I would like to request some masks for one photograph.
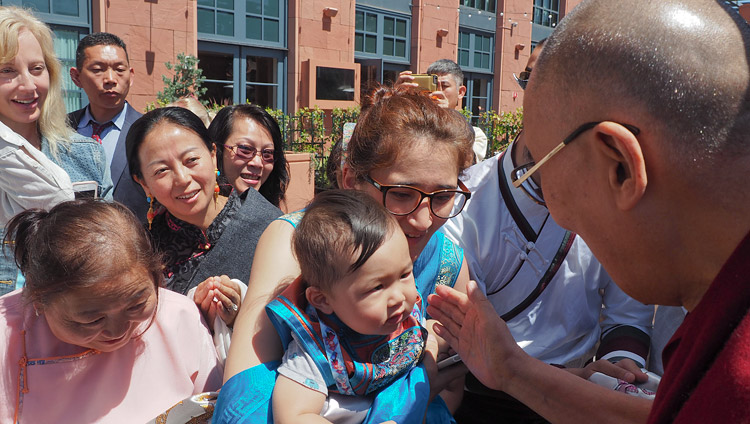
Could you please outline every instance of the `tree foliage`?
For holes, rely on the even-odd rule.
[[[157,102],[162,105],[170,103],[186,96],[192,95],[200,99],[208,89],[202,86],[206,78],[202,75],[202,70],[198,67],[199,61],[196,57],[182,53],[178,53],[177,58],[177,63],[166,62],[167,70],[175,72],[171,79],[167,75],[162,75],[162,79],[164,83],[164,90],[157,93]]]

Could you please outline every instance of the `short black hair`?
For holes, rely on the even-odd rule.
[[[99,32],[97,33],[89,34],[79,41],[76,51],[76,68],[80,69],[82,66],[85,59],[85,49],[95,46],[102,45],[110,45],[122,48],[126,55],[126,59],[129,64],[129,57],[127,51],[126,45],[122,39],[115,34],[104,32]]]
[[[145,114],[133,123],[130,128],[126,137],[126,156],[131,176],[143,177],[139,155],[139,149],[146,137],[155,127],[163,122],[178,126],[193,132],[199,136],[210,152],[214,145],[210,140],[208,135],[208,131],[202,120],[191,111],[181,107],[165,107],[153,110]]]
[[[460,67],[457,63],[449,59],[439,59],[431,64],[426,71],[427,74],[445,75],[451,75],[454,79],[457,87],[462,86],[464,81],[464,76],[463,72]]]

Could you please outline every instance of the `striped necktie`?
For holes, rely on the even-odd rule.
[[[111,121],[102,124],[96,123],[94,120],[90,121],[92,128],[92,138],[102,145],[102,141],[100,136],[103,131],[113,125],[115,124]]]

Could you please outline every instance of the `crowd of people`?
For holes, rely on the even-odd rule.
[[[460,67],[448,59],[435,62],[426,71],[439,77],[436,92],[419,90],[410,71],[402,72],[394,86],[377,86],[362,101],[360,116],[333,148],[328,168],[337,188],[322,191],[302,210],[282,214],[289,174],[279,124],[263,109],[254,105],[225,106],[213,116],[191,96],[141,115],[125,100],[135,77],[124,42],[114,33],[93,33],[80,40],[69,78],[88,95],[89,105],[67,115],[62,101],[62,76],[50,29],[26,9],[0,5],[0,293],[1,422],[203,422],[466,423],[747,422],[750,418],[750,326],[747,270],[750,194],[745,186],[750,151],[750,27],[734,10],[715,0],[583,0],[533,52],[517,81],[524,91],[524,129],[505,151],[485,159],[487,137],[457,112],[466,89]]]

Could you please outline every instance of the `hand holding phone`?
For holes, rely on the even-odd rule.
[[[434,74],[412,74],[413,80],[412,82],[416,84],[420,88],[424,90],[429,92],[433,92],[438,90],[438,76]]]

